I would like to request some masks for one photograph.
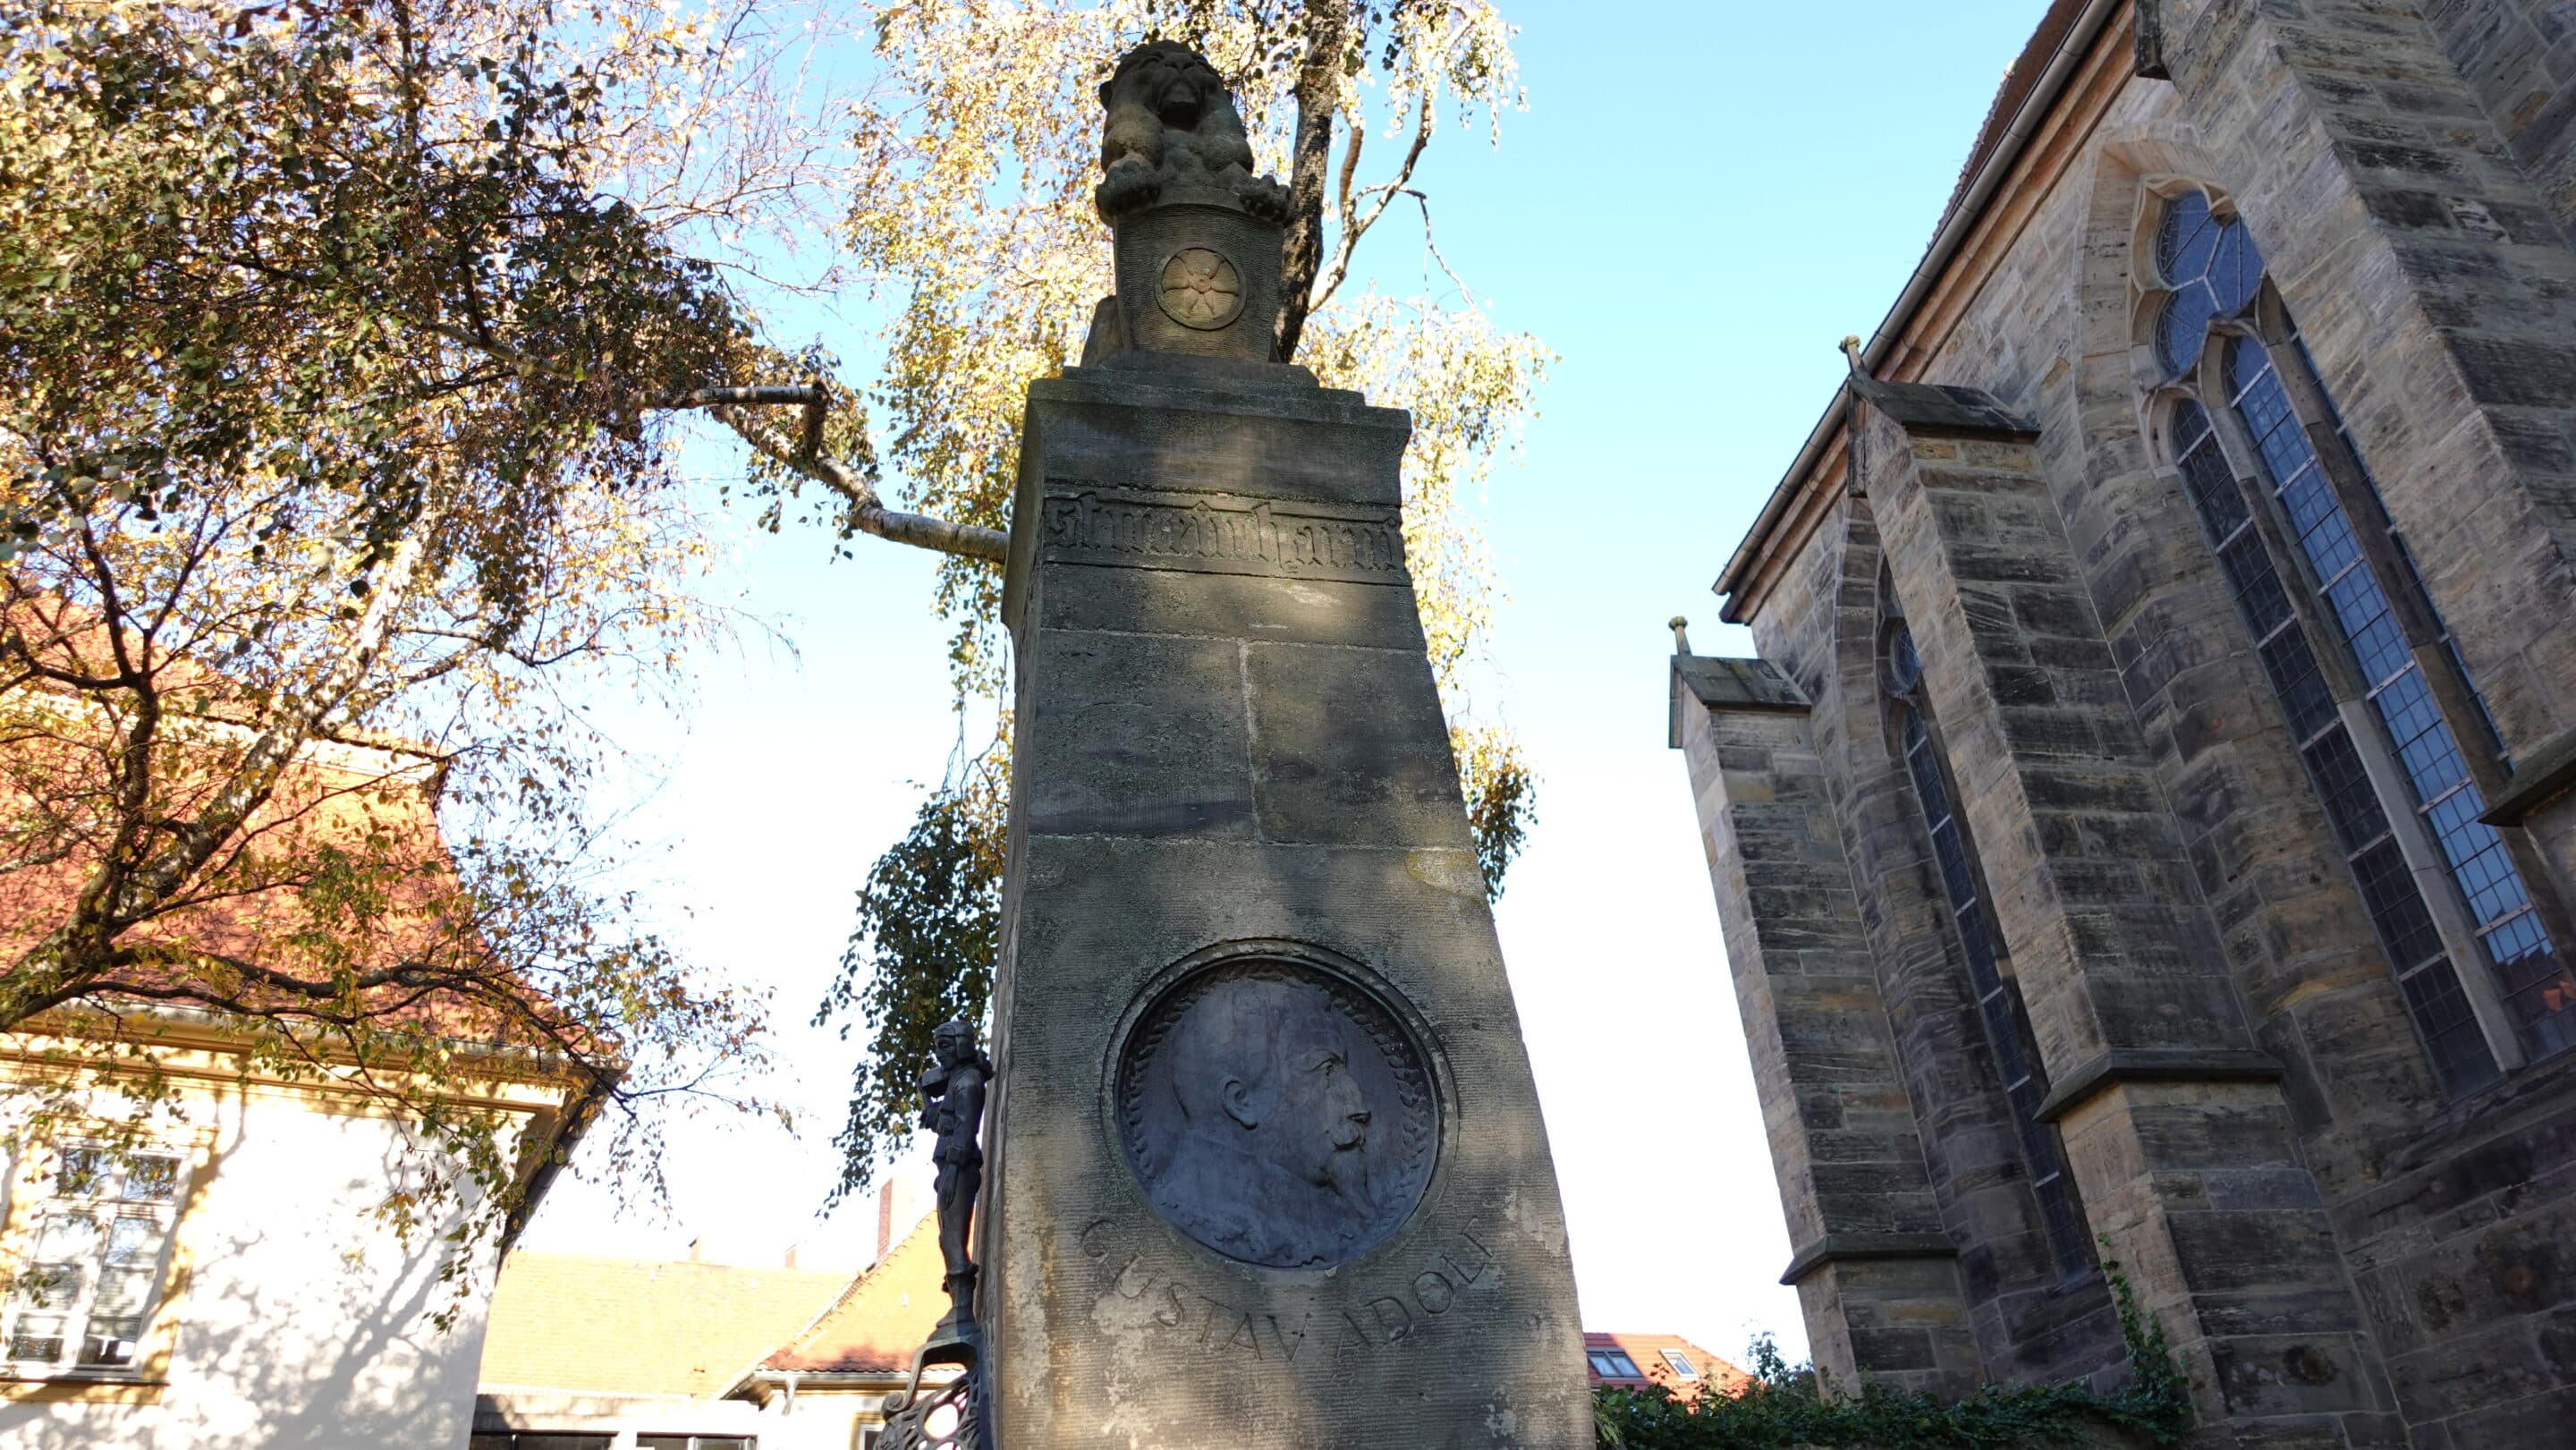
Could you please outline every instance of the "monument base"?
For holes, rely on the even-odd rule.
[[[886,1450],[994,1450],[985,1341],[975,1318],[954,1313],[943,1319],[913,1358],[906,1387],[887,1396],[883,1408],[887,1423],[878,1443]],[[957,1367],[959,1375],[923,1394],[922,1381],[927,1369]]]

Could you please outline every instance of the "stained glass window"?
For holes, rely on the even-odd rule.
[[[1979,887],[1964,826],[1953,810],[1948,786],[1918,701],[1912,698],[1921,678],[1921,664],[1909,629],[1900,623],[1889,640],[1889,684],[1898,695],[1900,743],[1973,989],[1990,1054],[2003,1084],[2053,1260],[2060,1272],[2071,1275],[2091,1269],[2093,1262],[2085,1224],[2054,1128],[2037,1116],[2049,1086],[2026,1044],[2030,1034],[2018,989],[2000,970],[2000,940]]]
[[[2479,960],[2466,966],[2491,974],[2527,1055],[2538,1059],[2576,1044],[2576,989],[2499,834],[2476,819],[2486,807],[2390,602],[2394,588],[2439,624],[2404,544],[2371,490],[2369,519],[2351,517],[2283,380],[2272,349],[2253,336],[2231,331],[2220,352],[2220,402],[2242,423],[2260,485],[2271,499],[2294,559],[2274,560],[2206,408],[2197,400],[2181,402],[2171,418],[2170,443],[2187,491],[2221,565],[2445,1088],[2456,1096],[2488,1086],[2501,1072],[2464,992],[2453,948],[2446,945],[2391,822],[2392,813],[2416,816],[2472,926]],[[2246,313],[2261,287],[2262,259],[2239,220],[2216,217],[2196,190],[2170,201],[2156,233],[2157,269],[2170,289],[2152,336],[2158,357],[2182,386],[2198,390],[2211,324]],[[2334,648],[2350,666],[2410,798],[2383,801],[2293,605],[2292,589],[2305,591]],[[2369,476],[2294,334],[2283,348],[2313,397],[2326,402],[2327,424],[2366,482]],[[2384,531],[2399,566],[2388,579],[2373,564],[2359,528]],[[2476,695],[2445,626],[2440,629],[2451,666]],[[2476,730],[2492,738],[2480,700]]]
[[[2445,1089],[2456,1096],[2497,1081],[2499,1069],[2462,993],[2452,964],[2399,848],[2369,777],[2228,465],[2221,456],[2209,418],[2197,403],[2186,401],[2173,414],[2172,437],[2183,478],[2295,736],[2312,782],[2347,858]]]

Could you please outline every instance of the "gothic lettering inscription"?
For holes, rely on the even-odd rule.
[[[1096,488],[1051,479],[1042,514],[1042,545],[1048,561],[1387,584],[1409,584],[1400,522],[1394,512],[1251,500],[1230,495]]]

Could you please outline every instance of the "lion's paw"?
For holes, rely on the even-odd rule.
[[[1103,217],[1114,218],[1141,207],[1152,204],[1160,195],[1162,180],[1156,168],[1140,157],[1131,155],[1122,158],[1108,167],[1103,180],[1095,190],[1095,202]]]
[[[1291,207],[1288,189],[1273,178],[1250,176],[1235,182],[1234,194],[1248,212],[1257,217],[1283,224],[1289,219]]]

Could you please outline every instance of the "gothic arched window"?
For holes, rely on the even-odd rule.
[[[2165,439],[2274,688],[2441,1081],[2455,1097],[2493,1084],[2504,1069],[2576,1046],[2576,988],[2505,840],[2478,818],[2486,807],[2462,749],[2496,750],[2484,706],[2287,314],[2265,284],[2263,262],[2244,225],[2195,188],[2166,200],[2153,237],[2155,281],[2164,294],[2153,317],[2152,346],[2172,396]]]
[[[2054,1127],[2037,1117],[2049,1087],[2039,1067],[2017,984],[2002,972],[2000,942],[1963,823],[1952,808],[1953,794],[1926,719],[1921,664],[1907,625],[1893,619],[1886,641],[1886,672],[1896,735],[1932,849],[1992,1061],[2004,1085],[2032,1189],[2057,1270],[2068,1277],[2091,1270],[2093,1263],[2085,1223]]]

